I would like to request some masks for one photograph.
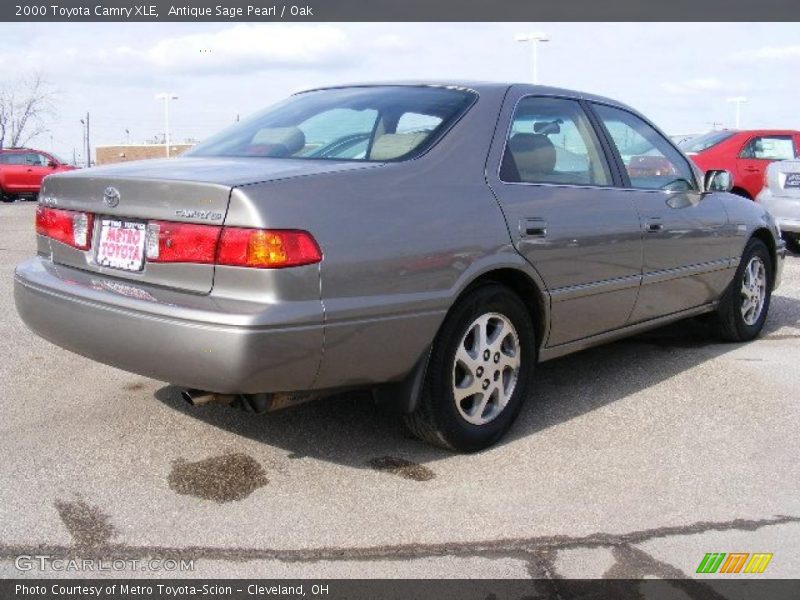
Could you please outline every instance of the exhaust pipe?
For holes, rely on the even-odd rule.
[[[196,389],[182,389],[180,393],[183,400],[188,404],[194,407],[212,404],[223,404],[232,405],[247,412],[260,414],[267,412],[271,412],[312,400],[320,395],[312,393],[293,394],[281,393],[271,394],[267,393],[245,394],[222,394]]]
[[[229,404],[233,401],[234,397],[230,395],[218,394],[206,391],[194,389],[185,389],[181,391],[181,398],[191,406],[201,406],[214,403]]]

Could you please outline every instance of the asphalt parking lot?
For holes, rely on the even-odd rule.
[[[188,407],[167,384],[100,365],[51,345],[30,333],[17,317],[12,296],[13,265],[34,253],[33,202],[0,206],[0,524],[0,577],[65,575],[60,572],[17,571],[14,559],[21,554],[136,558],[173,556],[195,559],[193,573],[129,571],[96,575],[236,577],[664,577],[692,576],[706,552],[769,552],[775,555],[762,577],[800,576],[800,464],[797,439],[800,422],[800,257],[790,257],[762,339],[746,345],[717,344],[696,324],[676,326],[541,365],[535,392],[508,438],[500,446],[477,455],[453,455],[408,438],[401,424],[358,395],[337,397],[258,417],[221,406]],[[688,598],[708,597],[701,582],[682,590]]]

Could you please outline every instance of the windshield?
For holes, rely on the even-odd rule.
[[[714,131],[695,137],[691,138],[680,143],[679,146],[684,152],[701,152],[726,140],[734,135],[735,131]]]
[[[328,160],[392,161],[411,157],[425,150],[454,122],[466,111],[475,99],[475,93],[448,88],[390,86],[332,89],[302,93],[233,126],[198,145],[184,155],[192,156],[294,158]]]

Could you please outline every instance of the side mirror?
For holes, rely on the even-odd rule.
[[[47,163],[47,166],[52,168],[56,168],[58,166],[55,161],[51,160],[50,159]]]
[[[733,187],[733,176],[728,170],[708,170],[704,176],[704,191],[709,192],[730,192]]]

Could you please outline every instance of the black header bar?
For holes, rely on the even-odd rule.
[[[724,579],[575,580],[559,579],[503,580],[288,580],[186,579],[165,580],[83,579],[30,579],[0,580],[0,597],[6,600],[137,600],[142,597],[151,600],[192,600],[202,598],[220,600],[537,600],[573,599],[612,600],[649,597],[718,600],[738,598],[750,600],[796,600],[800,591],[799,580],[766,580],[743,575]]]
[[[0,22],[270,22],[485,22],[554,21],[633,22],[656,21],[667,22],[800,21],[800,3],[796,0],[606,0],[310,0],[294,2],[266,0],[4,0],[0,4]]]

